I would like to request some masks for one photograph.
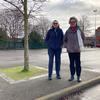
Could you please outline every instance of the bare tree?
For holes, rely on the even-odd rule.
[[[51,25],[51,21],[47,18],[42,16],[43,17],[40,17],[35,25],[33,25],[33,30],[31,31],[36,31],[36,32],[41,34],[43,38],[44,39],[47,32]]]
[[[47,32],[50,27],[51,23],[50,20],[45,17],[40,17],[39,27],[43,37],[44,39]]]
[[[24,35],[25,33],[24,42],[24,70],[27,71],[29,70],[29,55],[28,51],[29,53],[28,39],[28,19],[31,17],[36,17],[39,13],[40,12],[43,5],[43,3],[47,0],[2,0],[5,1],[7,3],[8,3],[13,7],[17,8],[20,12],[21,13],[22,13],[24,21]]]
[[[23,18],[21,13],[16,9],[8,10],[10,9],[3,9],[0,13],[0,27],[5,30],[5,31],[9,33],[10,37],[13,38],[14,36],[18,36],[18,34],[22,33],[23,29],[22,26],[23,28],[23,23],[22,22]]]
[[[82,16],[80,20],[79,21],[79,25],[81,29],[85,34],[85,35],[89,35],[87,34],[91,33],[91,28],[90,30],[91,26],[90,22],[87,16]]]

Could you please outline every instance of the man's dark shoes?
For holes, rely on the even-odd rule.
[[[71,78],[67,80],[69,81],[73,81],[74,80],[74,76],[71,76]]]
[[[61,79],[61,77],[59,76],[55,77],[58,79]]]
[[[52,80],[52,77],[48,77],[48,80]]]
[[[81,78],[79,77],[77,77],[77,82],[82,82]]]

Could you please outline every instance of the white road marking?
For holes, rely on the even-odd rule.
[[[82,70],[85,70],[90,71],[98,73],[100,73],[100,69],[92,69],[91,69],[86,68]]]
[[[0,77],[6,81],[10,84],[14,84],[28,81],[37,79],[48,76],[48,74],[44,74],[32,77],[31,77],[27,79],[20,80],[16,81],[12,79],[7,76],[5,75],[7,74],[1,73],[0,72]],[[45,70],[49,70],[47,69],[42,67],[34,66],[37,68]],[[53,75],[54,74],[57,72],[53,71]]]

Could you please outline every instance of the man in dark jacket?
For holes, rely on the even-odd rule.
[[[60,70],[61,58],[61,54],[63,42],[63,31],[62,30],[59,26],[59,24],[57,20],[54,20],[52,24],[52,25],[51,29],[49,29],[46,36],[45,41],[48,47],[49,62],[48,67],[48,80],[52,80],[52,75],[53,65],[54,55],[55,57],[55,62],[56,76],[57,79],[61,79],[60,74]]]

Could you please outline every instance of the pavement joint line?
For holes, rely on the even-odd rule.
[[[100,70],[98,68],[97,70],[93,69],[82,69],[85,70],[93,72],[100,73]]]
[[[12,82],[16,81],[14,80],[9,77],[5,75],[7,74],[1,73],[0,72],[0,77],[9,83]]]
[[[48,69],[43,67],[35,66],[37,68],[45,70],[49,70]]]
[[[23,82],[27,82],[28,81],[37,79],[48,76],[48,74],[44,74],[36,76],[31,77],[27,79],[24,79],[16,81],[9,77],[5,74],[0,72],[0,77],[10,84],[15,84]],[[42,67],[36,66],[34,66],[40,69],[49,70],[47,69]],[[53,74],[56,74],[55,70],[54,72],[53,70]]]
[[[95,85],[100,83],[100,76],[97,77],[84,82],[82,82],[73,86],[66,88],[63,89],[53,93],[49,94],[48,95],[37,98],[34,100],[59,100],[59,98],[61,98],[63,96],[68,95],[66,96],[73,94],[71,93],[75,93],[81,90],[84,90]]]
[[[48,76],[48,74],[42,74],[44,75],[39,75],[34,77],[30,77],[29,79],[20,80],[18,81],[10,82],[10,84],[15,84],[23,82],[27,82],[28,81],[37,79]],[[57,72],[53,71],[53,75],[54,74]]]
[[[20,80],[18,81],[10,82],[10,84],[15,84],[23,82],[27,82],[28,81],[37,79],[47,76],[49,74],[43,74],[45,75],[41,75],[29,78],[29,79]]]

